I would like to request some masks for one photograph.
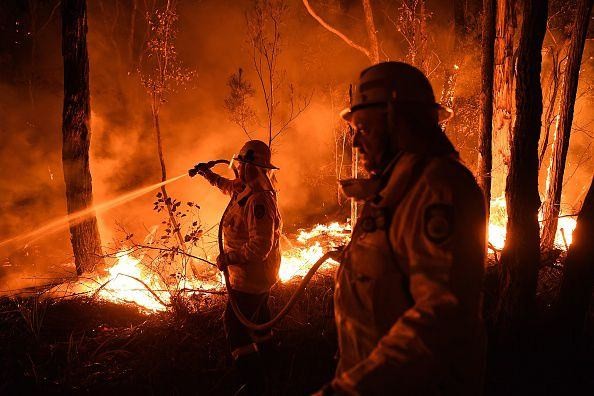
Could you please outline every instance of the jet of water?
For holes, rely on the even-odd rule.
[[[123,204],[162,186],[169,184],[182,178],[189,174],[185,173],[184,174],[171,178],[167,180],[126,193],[103,203],[96,204],[83,210],[58,218],[32,231],[15,236],[0,242],[0,248],[10,244],[23,241],[30,243],[44,236],[64,228],[71,224],[75,224],[81,221],[97,212],[101,212],[106,210]]]

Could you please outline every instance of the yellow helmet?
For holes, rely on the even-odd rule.
[[[260,167],[268,169],[280,169],[271,163],[271,151],[267,144],[259,140],[250,140],[244,144],[239,153],[233,157],[234,160],[239,162],[251,164]]]
[[[436,108],[439,122],[447,121],[454,113],[448,108],[436,103],[434,94],[430,82],[420,70],[408,64],[401,62],[384,62],[372,66],[362,71],[358,81],[353,90],[351,106],[340,113],[341,117],[347,121],[351,119],[353,112],[362,108],[383,104],[396,106],[400,103],[411,104],[426,107]]]

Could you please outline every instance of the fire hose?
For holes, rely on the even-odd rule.
[[[224,276],[229,302],[235,315],[244,326],[254,331],[261,331],[270,329],[284,317],[293,307],[305,290],[306,287],[314,275],[323,263],[338,253],[338,250],[332,250],[325,253],[322,257],[317,260],[302,279],[297,288],[293,293],[289,300],[277,314],[271,319],[264,323],[257,323],[253,322],[242,313],[233,293],[229,278],[229,273],[226,264],[222,270]],[[218,234],[218,245],[221,255],[224,251],[223,238],[223,222],[233,202],[233,196],[224,211],[219,223]],[[209,169],[218,164],[224,163],[230,165],[230,160],[221,159],[198,165],[188,172],[192,177],[206,167]],[[238,177],[237,171],[234,167],[235,176]]]

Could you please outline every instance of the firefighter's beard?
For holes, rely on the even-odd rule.
[[[382,174],[385,169],[400,152],[399,150],[395,150],[391,149],[391,146],[387,144],[384,149],[379,152],[374,153],[366,151],[364,146],[356,148],[359,154],[359,157],[362,163],[364,169],[371,175],[378,175]]]

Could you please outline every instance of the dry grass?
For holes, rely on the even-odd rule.
[[[225,343],[222,319],[225,296],[202,294],[176,305],[185,307],[174,311],[146,316],[135,307],[81,297],[69,300],[50,301],[42,305],[34,299],[0,299],[0,394],[29,393],[59,394],[68,393],[81,394],[139,392],[154,394],[231,394],[240,386],[230,365]],[[332,280],[330,275],[321,275],[315,278],[299,303],[276,330],[279,354],[270,376],[275,394],[303,394],[313,391],[331,378],[334,369],[335,339],[332,310]],[[295,287],[293,283],[279,285],[274,290],[271,306],[274,313],[287,301]]]

